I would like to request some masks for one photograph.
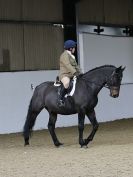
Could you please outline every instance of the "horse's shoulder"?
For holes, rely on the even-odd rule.
[[[82,78],[78,78],[80,79],[77,79],[77,85],[82,86],[82,87],[86,84],[86,80]]]

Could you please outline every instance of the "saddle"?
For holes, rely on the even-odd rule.
[[[70,96],[72,96],[74,93],[76,85],[77,78],[75,75],[70,81],[69,86],[67,90],[67,95],[66,93],[65,97]],[[58,93],[60,93],[60,90],[62,86],[62,82],[60,81],[58,75],[56,78],[56,82],[55,80],[54,85],[56,87],[58,87]]]

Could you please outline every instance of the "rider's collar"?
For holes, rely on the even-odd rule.
[[[75,59],[75,56],[70,52],[72,51],[66,50],[69,55],[74,59]]]

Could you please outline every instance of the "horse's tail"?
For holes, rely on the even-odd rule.
[[[23,130],[23,134],[25,141],[25,145],[28,145],[29,143],[29,137],[31,134],[32,129],[35,123],[36,119],[38,115],[45,106],[44,103],[45,102],[44,99],[44,93],[47,86],[47,84],[42,84],[44,85],[40,85],[35,88],[33,95],[30,102],[27,115]]]
[[[35,123],[35,119],[33,118],[31,117],[33,117],[32,108],[32,98],[31,100],[29,106],[27,115],[23,130],[23,134],[25,141],[25,145],[28,145],[29,143],[29,136],[31,135],[32,127],[33,127]]]

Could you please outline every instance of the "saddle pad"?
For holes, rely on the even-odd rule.
[[[75,75],[72,80],[72,88],[69,93],[68,92],[65,96],[65,98],[68,96],[72,96],[74,94],[76,85],[77,77]],[[57,87],[61,86],[61,83],[59,82],[54,82],[54,86]]]
[[[65,99],[67,96],[72,96],[74,94],[76,86],[77,77],[74,76],[73,79],[72,83],[73,81],[73,85],[71,91],[65,95]]]

